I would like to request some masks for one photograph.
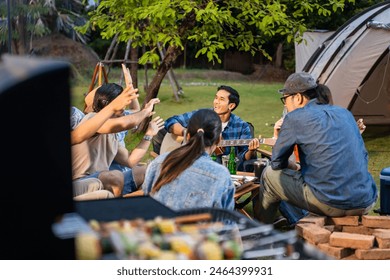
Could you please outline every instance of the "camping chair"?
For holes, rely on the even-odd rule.
[[[102,62],[98,62],[95,67],[94,72],[92,76],[91,83],[90,83],[88,92],[85,94],[84,105],[84,112],[88,112],[92,110],[91,105],[87,107],[87,103],[92,105],[92,101],[94,97],[94,92],[99,87],[103,84],[103,77],[104,79],[104,83],[108,83],[108,78],[106,70],[103,63]],[[89,93],[93,92],[92,94]]]

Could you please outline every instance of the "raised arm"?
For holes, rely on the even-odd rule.
[[[136,95],[136,91],[126,88],[121,94],[94,116],[86,121],[77,126],[71,133],[71,146],[82,142],[91,137],[104,125],[106,121],[110,119],[115,113],[120,111],[128,105],[129,105]]]
[[[131,77],[129,69],[124,65],[126,64],[122,64],[122,69],[126,85],[126,87],[130,87],[133,88],[133,84],[132,77]],[[141,109],[138,98],[137,98],[133,100],[132,101],[129,106],[129,109],[131,109],[133,113],[140,111]]]
[[[164,128],[164,122],[161,117],[157,116],[150,122],[147,130],[143,138],[133,151],[129,152],[125,147],[121,147],[115,159],[119,163],[126,166],[133,167],[137,165],[142,159],[148,151],[151,141],[152,137],[156,135],[160,129]]]
[[[140,124],[144,119],[153,115],[154,114],[153,109],[154,105],[160,103],[160,101],[157,97],[149,101],[142,110],[133,114],[128,115],[116,118],[111,118],[104,123],[98,131],[98,133],[115,133],[126,130],[130,129]]]

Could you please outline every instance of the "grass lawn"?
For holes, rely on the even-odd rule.
[[[173,91],[168,79],[165,77],[158,96],[162,102],[155,107],[156,114],[165,119],[175,114],[179,114],[200,108],[212,107],[212,103],[218,86],[223,84],[232,86],[240,93],[241,103],[234,112],[243,119],[253,124],[255,128],[255,135],[260,135],[264,137],[272,137],[273,133],[273,124],[281,117],[283,106],[280,100],[280,95],[276,92],[284,85],[281,83],[264,83],[249,81],[244,77],[237,79],[226,78],[223,74],[218,76],[214,75],[214,71],[210,70],[189,70],[179,69],[174,71],[178,81],[184,92],[179,101],[176,101]],[[369,155],[369,170],[377,183],[378,191],[380,186],[379,176],[382,169],[386,167],[390,167],[390,127],[381,127],[369,126],[363,134],[363,138],[365,142]],[[79,81],[72,86],[72,103],[79,108],[83,109],[83,95],[88,89],[90,79],[89,77],[84,80]],[[129,134],[126,139],[127,147],[131,150],[139,141],[142,135],[131,135]],[[144,84],[143,77],[144,73],[142,71],[139,75],[140,103],[145,99],[145,93],[142,89]],[[113,69],[112,76],[109,81],[119,83],[120,74],[116,75]],[[375,208],[379,208],[379,200]],[[261,148],[270,149],[265,146]],[[146,157],[145,160],[150,159],[150,157]]]

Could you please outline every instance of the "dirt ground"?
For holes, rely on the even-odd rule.
[[[72,63],[75,67],[77,69],[87,68],[94,69],[99,59],[98,55],[94,51],[88,47],[78,42],[72,40],[63,35],[59,34],[55,34],[53,35],[44,37],[34,40],[33,45],[33,52],[35,56],[49,57],[59,59],[63,59],[68,61]]]
[[[33,43],[34,50],[33,51],[34,55],[39,56],[64,59],[72,63],[76,69],[94,69],[97,63],[100,59],[96,53],[91,49],[78,42],[76,42],[60,34],[53,34],[55,35],[47,36],[42,38],[36,39]],[[250,75],[245,75],[235,72],[219,70],[207,71],[207,76],[209,79],[211,74],[215,79],[222,78],[234,80],[259,81],[266,82],[284,82],[290,73],[285,70],[273,67],[272,65],[254,65],[255,71]]]

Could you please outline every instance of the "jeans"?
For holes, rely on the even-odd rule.
[[[127,194],[133,192],[137,190],[137,187],[133,177],[132,170],[132,169],[126,166],[120,164],[115,161],[113,161],[109,168],[111,170],[118,170],[122,172],[124,176],[124,189],[123,187],[122,195]]]
[[[124,172],[129,170],[130,168],[126,166],[122,165],[118,163],[114,160],[111,164],[109,168],[109,170],[118,170]]]
[[[128,170],[123,172],[124,178],[124,187],[122,192],[122,196],[123,195],[136,191],[138,189],[135,182],[133,178],[132,169],[129,168]]]
[[[279,211],[287,220],[290,225],[295,225],[299,220],[303,218],[309,214],[309,211],[300,208],[289,203],[285,201],[281,201],[279,207]]]

